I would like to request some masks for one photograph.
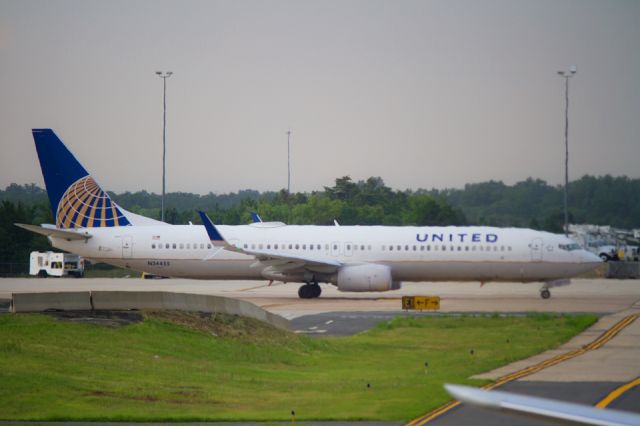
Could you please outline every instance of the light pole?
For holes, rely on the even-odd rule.
[[[161,211],[161,221],[165,221],[165,182],[166,160],[166,80],[173,74],[171,71],[163,73],[164,72],[157,71],[156,73],[159,77],[163,79],[163,153],[162,160],[163,158],[162,177],[162,188]]]
[[[288,177],[287,194],[289,197],[290,191],[290,140],[291,130],[287,130],[287,147],[288,167]]]
[[[572,65],[568,72],[560,70],[558,74],[565,79],[565,155],[565,174],[564,197],[564,230],[565,236],[568,236],[569,231],[568,218],[568,161],[569,157],[568,142],[568,120],[569,98],[569,78],[576,74],[577,70],[577,66]]]

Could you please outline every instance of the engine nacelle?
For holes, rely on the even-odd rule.
[[[388,266],[373,264],[366,264],[362,265],[344,266],[338,271],[336,279],[336,285],[340,291],[351,292],[384,291],[399,289],[401,286],[401,282],[394,282],[392,278],[391,270]]]

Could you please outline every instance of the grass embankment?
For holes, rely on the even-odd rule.
[[[0,418],[39,420],[229,420],[248,419],[266,420],[287,419],[292,408],[300,419],[370,419],[393,420],[409,419],[440,405],[449,399],[442,387],[445,382],[477,385],[485,382],[470,380],[470,376],[557,346],[593,323],[596,316],[460,317],[397,318],[359,335],[342,338],[311,338],[275,330],[261,323],[237,317],[218,316],[216,321],[195,314],[151,313],[144,322],[121,327],[111,327],[62,321],[46,315],[0,315]]]

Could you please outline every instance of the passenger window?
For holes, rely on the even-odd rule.
[[[259,246],[258,246],[261,251],[263,248],[263,244],[259,244]]]
[[[251,244],[251,249],[255,249],[255,244]]]
[[[501,246],[500,250],[503,251],[505,251],[505,247],[503,246]]]
[[[152,244],[151,248],[154,249],[156,248],[155,242],[154,244]]]
[[[325,250],[329,250],[329,244],[325,244]]]
[[[443,245],[442,247],[442,251],[446,251],[446,246]]]
[[[212,247],[212,245],[211,244],[207,244],[207,249],[211,249]]]
[[[407,245],[405,245],[405,251],[409,251],[409,246]]]
[[[362,244],[360,248],[362,252],[363,251],[365,250],[365,246],[363,245]]]
[[[391,244],[389,247],[389,251],[393,251],[393,247]]]
[[[245,243],[243,247],[246,249],[248,248],[248,244]]]
[[[508,251],[512,251],[512,247],[510,246],[508,246]]]
[[[201,243],[200,245],[200,249],[204,249],[204,243]]]
[[[420,251],[424,251],[425,250],[425,246],[421,245],[420,247]]]
[[[274,245],[274,249],[276,249],[277,250],[279,246],[280,245],[276,244]]]
[[[472,251],[476,251],[476,246],[472,246]]]
[[[297,250],[299,249],[299,245],[297,243],[295,246],[296,251]]]
[[[429,245],[427,245],[427,251],[431,251],[431,246]]]
[[[182,243],[180,243],[179,247],[180,249],[184,249],[184,244]]]
[[[338,250],[338,246],[335,244],[334,243],[333,250]]]
[[[315,245],[311,244],[309,246],[310,250],[313,250],[314,246]]]
[[[465,251],[469,251],[469,246],[465,246]]]
[[[165,246],[166,249],[169,249],[170,248],[170,244],[168,243],[166,243]]]
[[[386,246],[384,245],[381,246],[382,251],[385,251]]]
[[[173,243],[172,246],[173,249],[176,249],[177,247],[176,243]]]
[[[347,244],[346,247],[347,250],[351,250],[351,245],[349,244]]]
[[[402,248],[399,244],[397,247],[398,252],[399,251],[403,250],[402,249]]]
[[[413,249],[414,252],[415,250],[416,252],[417,248],[414,244]]]
[[[462,249],[461,246],[458,246],[457,249],[459,251],[463,250]]]

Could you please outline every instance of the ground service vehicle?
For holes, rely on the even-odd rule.
[[[35,251],[30,253],[30,275],[36,275],[45,278],[48,276],[60,277],[70,275],[78,278],[84,276],[84,260],[80,255],[66,253],[46,252],[37,252]]]

